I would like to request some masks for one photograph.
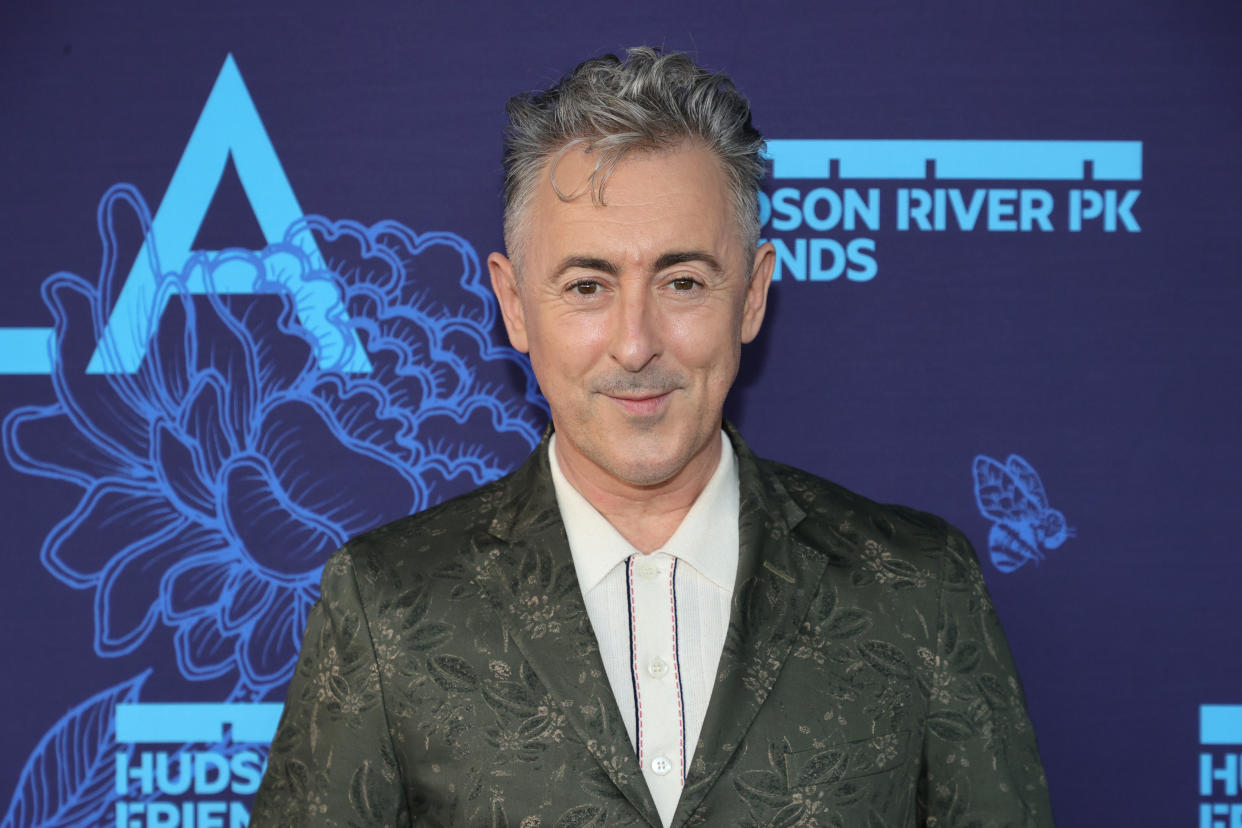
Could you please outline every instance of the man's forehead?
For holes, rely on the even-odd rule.
[[[699,250],[720,257],[724,248],[732,245],[737,234],[727,182],[715,154],[697,145],[627,153],[610,169],[597,170],[594,154],[577,147],[569,148],[539,184],[527,218],[531,241],[546,254],[559,259],[567,255],[594,255],[613,249],[612,256],[643,257],[648,264],[663,256]],[[599,192],[593,194],[592,187],[602,184]]]

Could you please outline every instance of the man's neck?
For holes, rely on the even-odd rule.
[[[672,536],[716,471],[720,460],[722,443],[718,432],[679,473],[668,480],[652,486],[635,486],[605,471],[582,454],[567,440],[557,440],[555,456],[564,478],[631,544],[642,553],[649,553],[662,547]]]

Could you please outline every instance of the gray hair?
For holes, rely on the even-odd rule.
[[[758,188],[766,168],[760,156],[765,141],[751,123],[749,103],[727,76],[702,70],[686,53],[639,47],[629,49],[624,62],[611,54],[585,61],[546,91],[523,93],[507,102],[509,124],[504,137],[505,201],[504,235],[511,258],[519,259],[523,242],[520,236],[521,219],[534,195],[537,178],[546,170],[556,194],[565,201],[574,197],[558,189],[554,175],[557,159],[573,145],[599,154],[587,184],[594,203],[602,203],[602,191],[617,161],[630,149],[647,150],[671,147],[687,139],[701,141],[721,162],[734,202],[736,220],[747,250],[753,251],[759,239]]]

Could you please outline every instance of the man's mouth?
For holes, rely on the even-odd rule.
[[[620,406],[626,413],[636,416],[652,416],[662,411],[671,395],[671,391],[658,394],[646,394],[606,395]]]

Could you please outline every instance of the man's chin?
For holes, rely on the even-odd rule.
[[[694,458],[696,453],[679,440],[662,440],[653,435],[635,434],[623,444],[621,451],[612,453],[607,471],[615,477],[635,487],[648,488],[659,486],[668,482],[684,471]]]
[[[613,405],[594,411],[594,420],[578,422],[572,433],[560,428],[561,438],[571,440],[582,459],[614,478],[628,485],[641,488],[655,487],[670,481],[690,465],[703,446],[696,444],[700,436],[696,428],[687,429],[687,423],[681,412],[670,411],[667,400],[656,414],[633,415]]]
[[[681,470],[674,468],[662,468],[648,465],[639,467],[629,467],[612,470],[612,474],[626,484],[637,489],[649,489],[658,487],[666,483],[674,477]]]
[[[648,428],[637,426],[627,429],[623,436],[617,435],[611,445],[597,445],[596,450],[586,452],[586,459],[613,477],[631,486],[642,488],[658,486],[675,477],[686,465],[685,453],[675,441],[661,440]]]

